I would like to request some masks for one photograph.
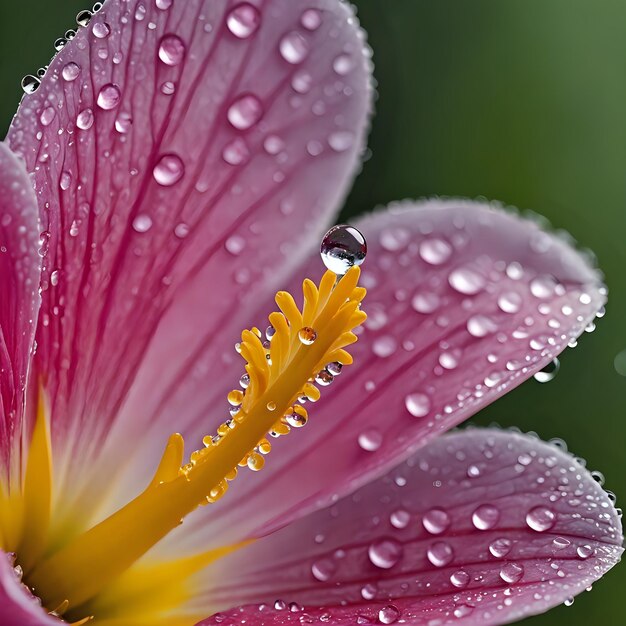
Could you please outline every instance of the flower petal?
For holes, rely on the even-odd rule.
[[[57,626],[61,625],[61,620],[51,616],[44,610],[28,589],[21,584],[19,575],[14,570],[11,556],[0,551],[0,623],[4,626]]]
[[[534,222],[485,203],[451,200],[398,205],[355,222],[368,239],[369,255],[363,267],[363,283],[369,290],[363,306],[369,317],[358,343],[351,349],[356,365],[338,380],[312,409],[308,427],[278,443],[263,472],[262,486],[256,476],[242,476],[234,487],[237,496],[220,501],[220,518],[206,528],[206,540],[236,541],[249,534],[260,536],[368,482],[441,433],[461,422],[544,367],[590,324],[606,298],[600,275],[563,237],[546,233]],[[301,274],[318,273],[320,262],[315,258]]]
[[[10,151],[5,143],[0,143],[0,370],[3,374],[0,378],[0,479],[9,479],[7,474],[16,473],[17,479],[21,467],[20,448],[26,382],[34,339],[35,326],[40,300],[38,291],[41,261],[38,251],[40,246],[37,201],[30,181],[23,165]]]
[[[311,515],[217,563],[222,583],[208,592],[214,606],[250,605],[209,619],[204,624],[278,624],[301,623],[306,613],[332,624],[390,623],[400,618],[407,624],[501,624],[545,611],[577,595],[617,563],[622,552],[622,527],[612,501],[585,466],[559,446],[544,443],[533,436],[492,429],[470,429],[446,435],[435,441],[385,477],[365,487],[328,508]],[[304,607],[294,612],[272,608],[278,599]],[[260,611],[259,602],[267,605]]]
[[[205,363],[218,364],[224,349],[215,336],[235,337],[241,329],[237,315],[255,293],[259,279],[278,280],[292,261],[301,259],[302,239],[321,232],[346,192],[362,149],[370,104],[370,61],[351,7],[338,0],[273,0],[235,3],[227,0],[156,2],[110,0],[53,60],[37,92],[24,98],[8,135],[12,148],[22,154],[35,178],[42,218],[51,235],[44,275],[43,321],[38,330],[38,360],[52,398],[52,439],[92,463],[134,383],[134,391],[123,412],[140,434],[157,419],[157,412],[194,366],[201,385],[207,385]],[[177,425],[169,412],[163,421],[169,430],[185,427],[184,414]],[[124,432],[126,443],[137,439]]]

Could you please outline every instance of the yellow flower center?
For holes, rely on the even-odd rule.
[[[204,437],[204,447],[191,453],[188,462],[184,464],[184,441],[180,434],[171,435],[151,483],[141,494],[99,524],[59,545],[49,543],[53,476],[46,413],[42,402],[31,442],[23,484],[17,489],[0,489],[0,544],[5,551],[15,551],[26,582],[42,600],[48,610],[80,622],[93,616],[98,624],[154,624],[170,611],[163,624],[192,624],[203,616],[175,618],[175,609],[193,594],[186,583],[193,574],[238,546],[232,546],[172,562],[147,564],[136,562],[199,506],[220,500],[241,466],[260,471],[271,448],[267,433],[275,437],[288,434],[291,428],[305,425],[309,415],[297,399],[319,400],[320,390],[312,383],[327,384],[332,378],[332,369],[351,364],[352,358],[344,348],[357,340],[352,330],[367,318],[359,308],[366,290],[357,286],[360,270],[355,266],[341,279],[328,270],[318,286],[308,279],[303,282],[304,306],[300,311],[290,293],[280,291],[275,298],[280,311],[269,315],[273,335],[270,343],[263,342],[259,329],[245,330],[237,349],[246,362],[246,374],[242,382],[245,391],[234,390],[228,394],[232,417],[218,428],[217,435]]]

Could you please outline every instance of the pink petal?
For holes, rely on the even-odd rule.
[[[305,613],[331,624],[392,623],[379,617],[379,611],[392,604],[398,611],[395,617],[407,624],[502,624],[545,611],[579,594],[616,564],[622,552],[622,526],[612,500],[583,465],[559,446],[543,443],[533,436],[490,429],[471,429],[443,436],[384,477],[327,508],[301,520],[231,556],[206,575],[214,582],[207,595],[213,606],[250,605],[207,620],[204,624],[275,624],[306,623]],[[273,609],[276,599],[304,607],[295,612]],[[215,588],[215,580],[225,581]]]
[[[133,419],[135,431],[121,433],[135,446],[138,434],[157,422],[169,431],[184,428],[186,413],[196,414],[196,400],[187,395],[185,412],[174,415],[168,399],[190,374],[203,389],[209,383],[206,363],[219,370],[221,355],[248,322],[243,314],[260,282],[278,282],[289,264],[302,258],[302,242],[311,235],[318,238],[344,196],[362,149],[370,103],[370,64],[362,37],[349,6],[337,0],[271,0],[240,3],[224,0],[152,2],[111,0],[54,59],[38,91],[24,98],[9,134],[10,146],[23,155],[35,178],[43,221],[51,234],[44,275],[43,320],[38,330],[38,366],[45,375],[52,400],[53,439],[91,464],[125,401],[122,419]],[[130,448],[115,449],[118,461]]]
[[[13,558],[9,555],[0,551],[0,623],[4,626],[59,626],[62,622],[58,619],[50,616],[41,606],[26,587],[20,583],[21,576],[14,569],[12,564]]]
[[[368,239],[369,253],[363,268],[363,283],[370,290],[363,306],[370,318],[353,351],[355,366],[349,368],[310,410],[311,418],[306,429],[278,442],[263,471],[262,486],[257,476],[242,476],[233,487],[236,493],[220,502],[220,518],[206,527],[204,541],[215,537],[222,541],[266,533],[366,483],[442,432],[463,421],[543,368],[584,330],[606,299],[600,276],[564,237],[545,233],[536,223],[487,204],[460,200],[435,201],[397,205],[356,222]],[[320,261],[315,257],[300,275],[318,274]]]
[[[0,368],[2,374],[0,378],[0,479],[8,479],[8,475],[20,471],[20,443],[25,397],[25,388],[40,300],[38,292],[41,260],[38,251],[40,246],[37,204],[32,185],[22,164],[10,151],[5,143],[0,143]]]

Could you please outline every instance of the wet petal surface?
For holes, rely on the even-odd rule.
[[[369,290],[363,306],[369,317],[353,351],[356,366],[326,390],[324,399],[312,407],[308,426],[285,443],[277,441],[277,453],[265,467],[262,486],[246,477],[236,485],[237,497],[220,503],[220,518],[206,530],[208,536],[237,540],[248,533],[263,534],[366,483],[439,434],[456,425],[545,367],[592,321],[606,298],[600,276],[567,240],[544,231],[534,222],[485,204],[450,200],[393,206],[354,223],[368,239],[368,258],[363,266],[363,283]],[[302,273],[314,273],[320,261],[315,257]]]
[[[205,624],[373,623],[443,624],[468,623],[501,624],[542,612],[577,595],[611,568],[622,554],[622,527],[612,500],[588,470],[562,448],[528,435],[491,429],[470,429],[442,436],[386,476],[338,502],[244,549],[215,566],[225,582],[208,592],[214,604],[227,607],[237,603],[249,605],[206,620]]]
[[[248,322],[240,320],[259,282],[277,281],[289,265],[301,258],[302,241],[321,234],[346,191],[362,148],[370,102],[370,65],[363,36],[349,6],[337,0],[268,0],[256,3],[204,0],[157,2],[110,0],[57,56],[35,94],[25,96],[9,134],[10,146],[23,155],[36,181],[42,220],[51,237],[45,262],[42,321],[38,330],[38,365],[52,398],[52,432],[58,455],[61,445],[93,463],[114,423],[120,426],[119,438],[112,444],[116,458],[130,456],[139,439],[145,442],[148,423],[157,429],[151,451],[156,456],[171,430],[184,430],[188,414],[196,415],[202,392],[222,366],[222,353]],[[61,482],[79,476],[63,458],[57,465]],[[333,62],[344,54],[345,62],[337,71]]]
[[[37,205],[31,182],[22,164],[10,151],[5,143],[0,143],[0,370],[3,374],[0,378],[0,481],[12,474],[18,479],[20,470],[20,452],[19,445],[23,426],[26,379],[33,346],[35,327],[40,298],[38,293],[41,261],[40,252],[47,244],[45,232],[40,242]]]

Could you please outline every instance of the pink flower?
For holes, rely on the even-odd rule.
[[[568,241],[501,207],[480,202],[440,200],[394,205],[357,221],[369,241],[369,257],[363,272],[368,318],[352,351],[356,366],[340,376],[322,402],[310,409],[310,425],[272,443],[276,450],[261,474],[243,471],[222,499],[246,440],[244,464],[261,469],[268,430],[289,431],[280,418],[296,384],[313,400],[319,392],[306,382],[319,355],[349,364],[344,347],[363,318],[355,269],[330,293],[334,277],[326,274],[319,291],[307,280],[302,314],[284,292],[276,298],[291,324],[275,313],[269,365],[255,332],[244,331],[241,349],[252,380],[248,392],[231,392],[245,365],[233,349],[241,329],[263,320],[273,308],[272,291],[321,273],[317,247],[349,187],[364,145],[372,98],[370,54],[350,6],[338,0],[109,0],[54,58],[40,86],[25,97],[0,152],[0,548],[0,623],[7,626],[41,626],[88,619],[102,626],[176,625],[217,624],[500,624],[541,612],[578,594],[619,561],[623,530],[612,500],[581,463],[559,446],[516,432],[480,428],[442,434],[545,367],[590,324],[606,299],[601,276]],[[195,447],[217,428],[223,437],[217,445],[210,439],[183,469],[182,435]],[[310,351],[297,344],[296,328],[313,319]],[[212,504],[200,509],[188,493],[203,487]],[[262,394],[280,385],[288,389],[276,399]],[[228,424],[227,394],[234,408],[234,430]],[[307,421],[303,409],[296,408],[291,424]]]

